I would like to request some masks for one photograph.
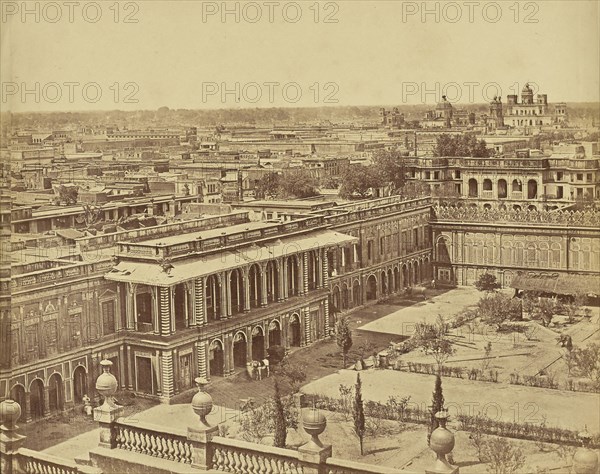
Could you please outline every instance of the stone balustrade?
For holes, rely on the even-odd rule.
[[[192,464],[192,443],[188,441],[186,432],[170,429],[160,426],[155,426],[148,424],[132,423],[127,421],[123,418],[119,418],[115,424],[115,434],[116,448],[134,452],[186,464]]]
[[[303,463],[299,460],[298,451],[262,445],[220,437],[213,437],[209,448],[212,453],[211,466],[212,470],[234,473],[261,474],[265,473],[282,474],[304,474]]]
[[[17,473],[32,474],[101,474],[102,471],[94,467],[89,466],[79,465],[74,462],[41,452],[39,452],[24,448],[20,448],[17,452],[13,462],[13,472]]]

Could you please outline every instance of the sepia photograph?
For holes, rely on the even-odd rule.
[[[600,474],[600,0],[256,0],[0,0],[0,474]]]

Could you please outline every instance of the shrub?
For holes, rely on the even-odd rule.
[[[487,470],[492,473],[497,474],[512,474],[518,471],[525,463],[525,458],[520,448],[514,446],[511,442],[504,438],[492,438],[484,441],[482,449],[483,456],[489,464]]]
[[[270,364],[276,365],[280,363],[284,359],[286,350],[283,346],[277,345],[273,345],[268,348],[267,351]]]

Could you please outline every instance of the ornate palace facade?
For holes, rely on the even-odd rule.
[[[110,359],[121,388],[166,401],[176,394],[192,387],[193,378],[227,376],[244,369],[249,361],[263,359],[269,346],[300,347],[330,336],[335,312],[355,307],[431,278],[430,198],[407,200],[392,197],[341,206],[305,214],[237,212],[219,217],[207,218],[110,235],[77,239],[76,247],[61,255],[58,250],[51,252],[55,259],[42,258],[13,267],[11,278],[12,312],[1,321],[10,342],[4,349],[0,381],[0,393],[21,403],[27,420],[36,419],[81,402],[99,371],[99,360]]]
[[[433,209],[432,225],[434,244],[434,261],[436,278],[443,282],[460,285],[472,285],[481,273],[494,273],[503,286],[509,286],[514,276],[520,271],[547,272],[569,274],[574,273],[597,277],[600,269],[600,211],[524,211],[462,207],[437,207]]]

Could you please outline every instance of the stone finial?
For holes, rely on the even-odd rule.
[[[6,399],[0,403],[0,421],[1,425],[0,429],[4,431],[15,431],[18,427],[16,424],[19,419],[21,415],[21,408],[19,404],[15,401],[11,399]]]
[[[209,423],[207,422],[206,417],[212,410],[213,406],[213,401],[211,395],[204,391],[204,386],[208,385],[208,379],[201,377],[197,377],[195,380],[199,390],[194,396],[191,402],[192,409],[199,417],[201,424],[206,427],[210,427]]]
[[[115,376],[109,372],[113,364],[110,360],[105,359],[100,362],[103,372],[96,380],[96,390],[103,396],[104,400],[103,408],[114,408],[117,406],[114,400],[114,394],[116,393],[118,386],[118,382]]]
[[[324,432],[327,422],[326,418],[321,411],[315,408],[309,408],[304,411],[302,418],[303,428],[311,437],[311,443],[318,447],[323,447],[323,445],[319,439],[318,436]]]
[[[306,466],[304,470],[304,474],[317,474],[325,471],[325,464],[327,459],[332,456],[332,446],[323,444],[319,439],[319,435],[323,433],[326,427],[326,418],[321,411],[315,408],[303,409],[302,420],[302,424],[305,431],[311,436],[311,440],[298,448],[299,460],[313,465],[312,467]]]
[[[594,474],[598,472],[599,461],[598,460],[598,456],[595,451],[589,448],[592,437],[592,435],[588,432],[586,427],[584,431],[578,434],[578,437],[583,445],[576,450],[573,459],[573,474]]]
[[[458,474],[458,466],[452,466],[447,460],[445,456],[451,453],[455,445],[455,439],[454,434],[447,429],[446,426],[449,416],[447,410],[441,410],[433,416],[438,420],[439,426],[431,433],[430,442],[430,448],[436,453],[437,459],[432,469],[426,469],[426,474]]]

